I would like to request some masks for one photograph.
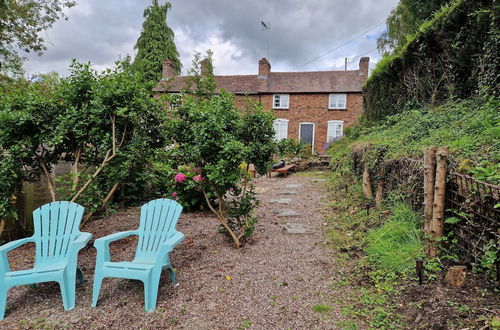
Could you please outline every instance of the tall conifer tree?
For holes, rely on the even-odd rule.
[[[167,59],[171,59],[177,72],[180,73],[181,65],[179,58],[179,54],[174,43],[174,33],[171,28],[167,25],[167,11],[171,8],[171,4],[167,2],[163,5],[159,5],[157,0],[153,0],[152,6],[146,8],[143,15],[145,19],[141,34],[135,46],[137,53],[133,63],[134,68],[143,74],[145,81],[156,82],[162,77],[162,62]]]

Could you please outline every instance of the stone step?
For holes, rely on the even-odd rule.
[[[269,203],[280,204],[288,204],[293,200],[289,199],[273,199],[269,201]]]
[[[278,217],[296,217],[301,215],[295,211],[288,209],[283,209],[285,210],[278,211],[276,215]]]

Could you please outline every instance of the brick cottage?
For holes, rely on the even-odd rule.
[[[258,75],[245,75],[215,76],[217,89],[223,89],[234,94],[236,99],[236,105],[241,105],[244,98],[249,97],[260,101],[266,110],[271,108],[277,118],[274,123],[277,139],[289,138],[298,139],[312,145],[314,152],[324,152],[329,142],[342,136],[344,128],[354,124],[362,112],[363,106],[362,87],[368,75],[369,57],[361,57],[358,70],[334,71],[288,72],[271,72],[271,66],[268,60],[264,58],[259,61]],[[153,90],[157,93],[181,93],[186,87],[185,80],[188,76],[176,76],[171,62],[167,59],[163,64],[163,78]],[[205,70],[206,66],[202,63],[201,71]]]

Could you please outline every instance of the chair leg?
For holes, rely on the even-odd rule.
[[[9,288],[4,286],[1,286],[0,289],[0,320],[3,320],[5,315],[6,307],[8,292]]]
[[[75,282],[79,285],[83,284],[84,282],[84,277],[83,272],[80,267],[81,266],[77,266],[76,273],[77,278],[77,282]]]
[[[100,290],[104,277],[103,277],[99,275],[94,275],[93,292],[92,303],[92,307],[96,307],[98,301]]]
[[[71,283],[66,278],[58,282],[59,283],[63,304],[65,310],[70,310],[74,308],[75,306],[75,285],[73,281],[73,289],[69,288],[71,287]]]
[[[156,308],[157,296],[161,274],[161,270],[159,271],[153,272],[152,276],[149,276],[148,279],[144,284],[145,307],[146,312],[153,312]]]
[[[170,268],[167,268],[169,272],[171,281],[174,282],[176,281],[176,278],[175,273],[173,269],[169,267]]]

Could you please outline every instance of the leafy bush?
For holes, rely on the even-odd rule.
[[[206,203],[201,187],[201,183],[203,179],[200,168],[195,168],[188,165],[182,165],[175,169],[166,169],[166,177],[167,181],[165,182],[166,190],[165,194],[167,198],[171,198],[177,200],[185,209],[190,210],[202,208]]]
[[[301,157],[301,152],[304,145],[304,143],[300,141],[293,139],[286,138],[279,141],[277,145],[277,152],[279,156],[283,156],[291,158]]]
[[[69,76],[59,80],[51,76],[48,82],[42,81],[28,84],[23,88],[7,88],[0,99],[0,148],[2,155],[0,162],[7,171],[1,173],[0,182],[5,182],[0,188],[0,203],[13,195],[16,187],[22,181],[36,182],[43,176],[47,179],[53,201],[58,198],[72,200],[84,205],[87,211],[86,220],[94,212],[104,208],[116,192],[118,197],[143,196],[148,178],[147,172],[156,149],[163,145],[164,110],[161,103],[153,98],[136,73],[130,71],[126,63],[118,62],[115,68],[98,73],[89,65],[75,62],[71,65]],[[72,174],[58,179],[60,188],[56,197],[56,185],[50,174],[60,161],[72,162]],[[1,207],[0,219],[13,212],[11,207]]]
[[[242,163],[255,165],[256,171],[262,174],[267,172],[271,165],[272,156],[277,149],[274,141],[273,114],[263,110],[261,106],[254,103],[247,103],[243,112],[236,108],[231,94],[221,91],[220,95],[203,97],[197,95],[184,97],[184,103],[175,110],[168,124],[168,135],[173,146],[167,153],[172,164],[189,164],[191,170],[202,178],[198,186],[190,187],[193,183],[183,176],[180,183],[191,190],[200,189],[208,206],[213,212],[224,229],[233,239],[235,247],[239,247],[244,243],[244,239],[252,232],[256,220],[251,213],[256,205],[252,190],[248,183],[248,164],[242,173],[240,166]],[[230,201],[226,200],[228,191],[232,197]],[[243,177],[243,188],[238,187]],[[217,205],[211,199],[212,195]]]
[[[419,228],[420,226],[420,216],[412,210],[411,206],[405,203],[399,202],[392,209],[393,214],[387,219],[382,226],[369,232],[366,241],[367,246],[366,251],[369,259],[375,266],[378,270],[399,272],[403,272],[412,269],[415,259],[423,255],[423,245]]]

